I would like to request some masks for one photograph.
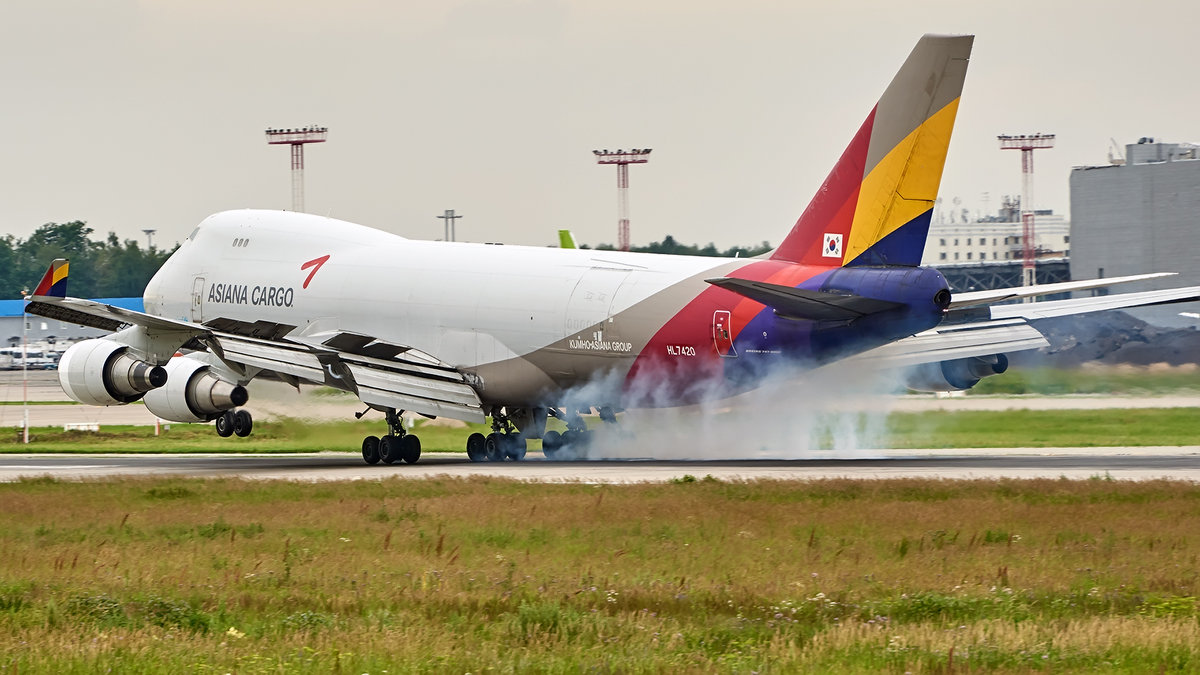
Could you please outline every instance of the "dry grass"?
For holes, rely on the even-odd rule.
[[[901,480],[725,483],[717,481],[632,486],[532,485],[487,479],[306,484],[203,480],[125,480],[79,483],[35,481],[0,486],[0,672],[293,672],[447,672],[880,671],[982,669],[1002,671],[1195,670],[1200,667],[1199,487],[1175,482]]]

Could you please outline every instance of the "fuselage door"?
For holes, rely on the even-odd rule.
[[[712,323],[712,333],[715,347],[719,356],[724,357],[736,357],[737,353],[734,347],[731,330],[731,312],[727,310],[715,310]]]
[[[203,299],[204,281],[204,277],[196,277],[193,284],[191,308],[191,320],[200,324],[203,320],[202,303]]]

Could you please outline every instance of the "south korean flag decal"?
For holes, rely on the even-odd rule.
[[[823,242],[822,257],[842,258],[843,253],[843,235],[834,233],[825,233]]]

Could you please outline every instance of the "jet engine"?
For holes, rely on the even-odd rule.
[[[165,368],[151,364],[131,356],[129,346],[113,340],[103,339],[88,339],[71,346],[62,355],[58,368],[59,380],[63,390],[70,398],[80,403],[97,406],[107,406],[127,404],[137,400],[147,392],[161,387],[167,382],[168,374]]]
[[[179,422],[206,422],[214,419],[226,411],[244,405],[248,399],[247,390],[242,386],[223,379],[215,372],[210,364],[189,356],[176,356],[169,361],[165,367],[167,375],[167,385],[146,395],[144,402],[147,409],[159,418]]]
[[[1003,353],[988,356],[959,359],[921,365],[910,372],[906,385],[909,389],[925,392],[937,392],[960,391],[972,388],[983,378],[1003,373],[1008,369],[1008,359]]]

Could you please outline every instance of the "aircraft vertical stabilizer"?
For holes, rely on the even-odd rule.
[[[819,266],[868,265],[916,265],[920,263],[959,102],[974,36],[924,36],[917,44],[787,237],[771,255],[773,259]]]

